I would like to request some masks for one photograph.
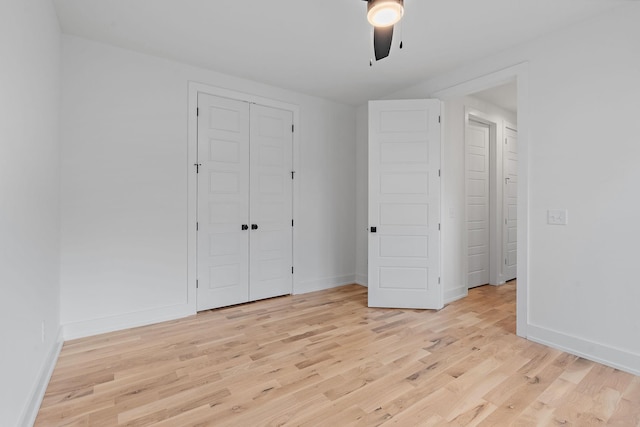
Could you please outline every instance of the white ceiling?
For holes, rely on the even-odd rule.
[[[396,39],[390,56],[370,66],[372,34],[366,19],[366,3],[359,0],[54,0],[63,32],[88,38],[304,93],[355,105],[377,98],[414,84],[478,58],[489,55],[598,14],[631,0],[405,0],[406,13],[402,23],[404,49],[398,50]]]
[[[511,82],[472,94],[473,97],[478,98],[484,101],[500,107],[510,112],[517,113],[517,83],[515,80]]]

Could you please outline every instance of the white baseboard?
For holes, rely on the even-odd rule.
[[[363,274],[356,274],[355,281],[355,283],[365,287],[368,287],[368,276]]]
[[[196,314],[196,308],[188,304],[181,304],[174,306],[166,307],[114,316],[64,324],[63,329],[64,340],[69,340],[136,327],[172,320],[185,317]],[[297,284],[294,288],[294,294],[300,294],[322,290],[355,283],[355,279],[354,275],[345,275],[304,282]]]
[[[465,286],[452,289],[445,291],[443,297],[445,305],[465,297],[468,295],[468,290]]]
[[[64,324],[63,329],[64,341],[68,340],[121,330],[136,327],[143,326],[185,317],[196,314],[195,307],[189,304],[180,304],[180,305],[165,307],[103,318]]]
[[[53,344],[41,368],[37,382],[21,418],[20,426],[26,427],[30,427],[34,424],[49,382],[55,367],[61,350],[63,345],[62,329],[59,328],[57,339]]]
[[[539,326],[527,324],[527,339],[585,358],[635,375],[640,375],[640,355],[616,348],[552,330]]]
[[[318,291],[355,283],[355,279],[354,275],[346,275],[344,276],[338,276],[332,277],[316,280],[308,281],[299,283],[294,286],[294,294],[301,294]]]

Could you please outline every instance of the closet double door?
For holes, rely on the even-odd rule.
[[[293,115],[290,111],[199,93],[198,98],[198,137],[197,278],[198,282],[197,301],[198,311],[288,294],[292,293],[292,169]]]

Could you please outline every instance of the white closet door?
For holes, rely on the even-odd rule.
[[[504,175],[505,179],[503,192],[504,202],[504,216],[505,220],[503,233],[505,261],[504,268],[504,280],[508,281],[516,278],[517,262],[517,167],[518,160],[517,149],[517,131],[509,127],[505,127],[505,144],[503,152],[503,161]]]
[[[251,108],[251,123],[250,186],[251,190],[250,205],[250,300],[257,300],[292,293],[292,165],[293,113],[289,111],[253,104]]]
[[[439,229],[440,207],[440,126],[439,122],[440,100],[405,100],[401,101],[370,101],[369,106],[369,226],[368,295],[369,307],[423,308],[440,309],[443,305],[442,287],[439,282],[440,270],[440,237]]]
[[[490,218],[489,175],[490,129],[488,125],[469,118],[465,134],[466,156],[466,210],[467,214],[466,221],[468,246],[467,251],[468,255],[467,286],[470,288],[482,285],[488,284],[490,280],[489,270],[490,260]]]
[[[198,94],[198,161],[199,165],[198,182],[198,249],[197,262],[198,278],[197,309],[202,310],[245,302],[249,300],[249,231],[242,228],[249,223],[249,103],[203,94]]]

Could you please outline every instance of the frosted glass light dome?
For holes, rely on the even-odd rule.
[[[370,24],[376,27],[386,27],[394,25],[402,18],[404,11],[402,0],[374,0],[369,3],[367,15],[368,20]]]

